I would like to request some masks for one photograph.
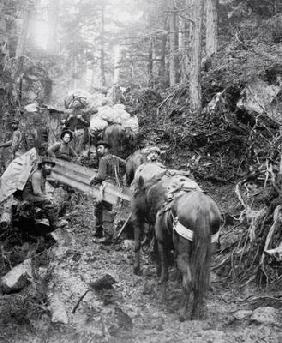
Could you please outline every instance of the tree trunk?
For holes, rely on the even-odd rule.
[[[134,59],[132,55],[131,54],[130,61],[130,80],[131,84],[134,84],[135,82],[135,70]]]
[[[25,50],[26,40],[28,32],[30,19],[31,15],[31,5],[29,4],[27,4],[24,9],[23,12],[23,22],[20,35],[19,36],[17,44],[16,54],[16,58],[18,58],[24,55]]]
[[[119,85],[120,83],[120,76],[121,58],[121,51],[120,44],[116,44],[114,47],[114,74],[113,81],[114,85]]]
[[[152,40],[151,38],[149,42],[149,46],[148,63],[148,86],[151,87],[152,87],[153,83],[153,45]]]
[[[50,54],[57,54],[58,52],[58,25],[59,21],[60,5],[60,0],[49,0],[48,13],[48,21],[49,31],[47,45],[47,49]]]
[[[206,0],[206,53],[207,57],[209,57],[216,53],[217,49],[217,10],[218,0]]]
[[[72,61],[72,73],[73,89],[77,89],[78,87],[78,75],[77,68],[78,70],[77,60],[77,56],[75,56],[75,52],[73,52]]]
[[[28,33],[31,14],[31,4],[26,4],[23,11],[23,22],[21,30],[21,32],[18,39],[16,51],[17,65],[16,75],[13,77],[18,78],[18,88],[17,92],[18,96],[18,100],[19,106],[21,103],[22,96],[22,92],[23,74],[22,76],[24,65],[24,55],[27,36]]]
[[[161,55],[159,71],[159,75],[161,79],[162,86],[165,87],[167,83],[166,63],[166,51],[167,39],[167,35],[165,32],[162,36],[161,41]],[[166,26],[165,24],[165,28],[166,30]]]
[[[104,6],[102,6],[101,13],[101,86],[104,87],[105,87],[106,83],[105,78],[105,45],[104,28]]]
[[[192,17],[194,22],[192,32],[192,39],[191,46],[192,44],[191,59],[190,86],[190,92],[191,106],[192,110],[199,114],[200,114],[201,110],[201,82],[200,78],[201,72],[201,67],[202,45],[202,34],[203,18],[204,4],[204,0],[193,0],[193,8],[192,12],[194,17]]]
[[[170,10],[169,19],[169,80],[170,86],[174,86],[176,82],[175,58],[175,49],[176,45],[175,38],[176,25],[175,14],[174,2],[175,1],[171,0],[169,2],[169,12]]]
[[[185,25],[185,21],[180,16],[179,21],[179,33],[178,37],[179,55],[179,61],[180,67],[179,65],[180,71],[180,83],[185,83],[187,79],[186,70],[187,60],[186,62],[187,57],[187,53],[186,44],[187,46],[186,38]]]

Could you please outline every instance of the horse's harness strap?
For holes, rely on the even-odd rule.
[[[193,231],[186,227],[180,223],[177,217],[174,217],[174,223],[173,228],[179,235],[188,240],[192,242],[193,240]],[[219,236],[219,229],[216,234],[212,235],[211,236],[211,243],[215,243],[218,242]]]

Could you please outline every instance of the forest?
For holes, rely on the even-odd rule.
[[[0,342],[239,342],[281,342],[282,296],[282,50],[282,0],[0,0],[0,303]],[[153,163],[154,153],[158,154],[158,167],[152,167],[151,181],[160,164],[174,183],[174,175],[180,175],[191,181],[216,204],[220,213],[219,239],[210,263],[210,280],[204,318],[181,321],[178,313],[185,284],[185,275],[177,263],[177,243],[173,238],[174,262],[167,258],[169,274],[165,302],[161,296],[163,281],[157,279],[154,263],[162,258],[157,226],[159,211],[151,223],[149,212],[144,214],[145,229],[141,245],[141,272],[134,274],[138,234],[133,217],[137,189],[142,186],[135,176],[131,188],[128,179],[128,165]],[[52,230],[51,218],[46,226],[39,208],[29,207],[22,196],[35,170],[36,163],[43,168],[45,157],[48,164],[54,163],[51,179],[46,178],[49,206],[41,208],[42,213],[58,212],[61,226]],[[120,178],[115,167],[112,185],[98,187],[102,159],[98,151],[99,142],[126,166],[126,177]],[[170,213],[177,202],[176,193],[186,191],[184,183],[179,189],[169,190],[161,211]],[[99,214],[102,218],[105,237],[110,231],[112,242],[97,239]],[[15,123],[24,140],[24,154],[19,155],[21,144],[15,149]],[[74,153],[69,160],[56,154],[60,142]],[[99,196],[113,206],[111,210],[99,205]],[[139,171],[147,190],[146,171]],[[66,134],[70,135],[70,143],[63,141]],[[23,191],[21,200],[17,199],[18,190]],[[152,247],[158,241],[158,254]],[[182,284],[179,280],[178,271],[182,271]],[[31,166],[24,170],[28,158]],[[121,138],[116,140],[116,127]]]

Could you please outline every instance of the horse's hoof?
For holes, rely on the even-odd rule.
[[[134,275],[141,276],[142,274],[142,272],[139,267],[134,267],[133,270]]]
[[[180,322],[184,322],[186,320],[185,317],[186,316],[180,315],[179,318]]]

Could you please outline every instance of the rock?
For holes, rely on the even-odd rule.
[[[51,233],[52,236],[59,246],[68,246],[72,245],[72,236],[70,232],[66,229],[64,228],[60,228]]]
[[[49,309],[51,313],[51,320],[53,323],[57,323],[68,324],[68,318],[64,303],[60,300],[58,295],[57,294],[50,296],[49,305]]]
[[[27,259],[21,264],[16,266],[3,277],[1,279],[1,287],[4,294],[10,294],[8,293],[19,291],[31,283],[32,279],[32,274],[31,259]]]
[[[113,288],[113,284],[116,283],[115,279],[110,275],[109,274],[105,274],[105,275],[93,283],[90,284],[91,288],[96,289],[94,290],[111,289]]]
[[[37,110],[37,108],[38,104],[36,103],[32,103],[27,105],[23,108],[27,111],[30,112],[36,112]]]
[[[149,281],[145,281],[143,290],[143,294],[146,295],[152,294],[153,291],[155,287],[155,281],[147,280]]]
[[[239,310],[237,311],[233,314],[233,315],[235,319],[239,320],[243,320],[250,317],[252,314],[252,310]]]
[[[281,87],[276,85],[269,85],[264,81],[260,79],[256,79],[248,84],[243,92],[243,96],[239,100],[237,104],[237,108],[248,110],[246,111],[255,112],[261,114],[265,113],[274,120],[280,119],[279,116],[280,109],[279,104],[278,95],[281,90]]]
[[[162,318],[156,318],[152,320],[152,328],[158,330],[158,331],[162,331],[163,329],[164,319]]]
[[[134,249],[134,243],[135,245],[134,241],[130,240],[124,240],[121,245],[123,250],[128,251],[133,251]]]
[[[253,311],[252,315],[250,319],[254,322],[258,324],[270,325],[274,325],[281,326],[281,315],[278,309],[276,309],[272,307],[259,307]]]
[[[116,319],[118,323],[119,327],[125,330],[131,330],[133,326],[131,317],[120,308],[121,307],[115,306],[114,310]]]
[[[150,318],[150,323],[148,324],[148,328],[152,330],[156,330],[161,331],[163,330],[164,320],[162,317],[152,317],[154,318]]]

